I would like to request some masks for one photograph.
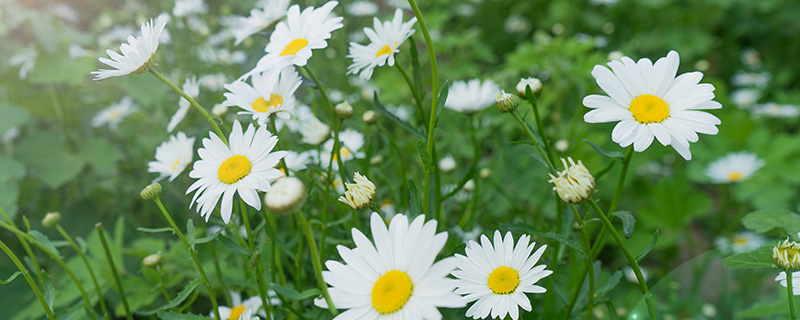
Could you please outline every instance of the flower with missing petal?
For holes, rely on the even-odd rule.
[[[372,75],[374,68],[387,64],[392,67],[395,62],[394,54],[399,52],[398,48],[414,33],[413,27],[416,22],[416,18],[412,17],[408,22],[403,22],[403,15],[401,9],[396,9],[393,20],[382,22],[374,17],[374,29],[364,28],[364,32],[370,40],[369,45],[363,45],[353,42],[350,43],[349,53],[347,57],[354,59],[353,63],[348,68],[347,74],[359,74],[362,79],[370,79]]]
[[[161,15],[154,20],[144,23],[141,28],[141,35],[134,37],[132,35],[128,36],[128,43],[123,43],[120,48],[121,54],[111,50],[107,50],[106,52],[110,58],[100,57],[99,61],[113,68],[114,69],[101,69],[90,73],[95,75],[94,80],[101,80],[112,77],[127,75],[133,73],[142,73],[147,71],[155,64],[156,58],[155,53],[159,44],[159,39],[167,22],[167,15]]]
[[[178,132],[177,135],[171,136],[169,140],[156,147],[155,160],[148,163],[148,172],[157,173],[161,174],[153,181],[156,182],[169,176],[169,181],[173,181],[177,176],[181,174],[184,170],[193,160],[193,146],[195,139],[194,137],[189,138],[182,132]]]

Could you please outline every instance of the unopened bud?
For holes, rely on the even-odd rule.
[[[141,198],[145,200],[151,200],[155,198],[159,195],[162,190],[162,189],[161,185],[157,182],[156,182],[149,185],[143,189],[140,193]]]
[[[371,111],[367,111],[363,114],[362,118],[365,123],[369,125],[375,123],[377,119],[377,114],[375,111],[369,110]]]
[[[267,208],[272,212],[276,214],[282,214],[286,215],[294,213],[300,209],[305,202],[306,194],[306,190],[305,186],[301,180],[295,177],[287,177],[277,180],[273,185],[269,192],[267,192],[264,198]]]
[[[371,165],[375,165],[380,164],[383,160],[383,156],[381,155],[376,155],[372,157],[371,156],[370,163]]]
[[[351,105],[346,101],[340,103],[335,106],[335,112],[338,118],[342,119],[343,120],[352,117],[353,113],[353,109]]]
[[[512,94],[503,92],[505,91],[501,91],[497,93],[496,101],[498,109],[502,112],[505,113],[514,111],[518,107],[520,103],[520,99],[516,96]]]
[[[479,173],[480,178],[485,179],[489,178],[491,175],[491,169],[487,168],[482,168]]]
[[[160,262],[162,256],[158,253],[154,254],[153,254],[146,256],[143,260],[143,265],[146,267],[153,267],[157,266]]]
[[[45,227],[49,228],[54,226],[58,224],[61,218],[61,216],[59,212],[48,212],[45,216],[42,221],[42,225]]]
[[[516,87],[516,89],[519,95],[525,98],[527,98],[526,92],[526,88],[529,87],[532,94],[536,97],[540,95],[543,85],[541,81],[536,78],[531,77],[527,78],[521,78]]]
[[[212,114],[216,116],[220,116],[220,117],[227,113],[228,109],[229,108],[221,104],[216,104],[212,109]]]

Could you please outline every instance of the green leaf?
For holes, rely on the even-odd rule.
[[[212,319],[207,317],[198,315],[190,314],[182,314],[170,311],[168,312],[159,312],[157,315],[159,319],[166,320],[205,320]]]
[[[54,305],[55,297],[55,291],[52,280],[48,273],[46,271],[42,270],[41,274],[43,279],[42,283],[44,288],[45,294],[45,300],[47,304],[52,311]]]
[[[611,214],[611,215],[619,218],[623,223],[623,233],[625,237],[629,239],[633,233],[636,221],[635,217],[631,213],[627,211],[618,211]]]
[[[55,54],[58,49],[60,43],[59,38],[59,33],[55,23],[56,19],[53,15],[41,13],[43,14],[37,15],[36,21],[31,21],[30,25],[35,38],[45,51],[50,54]],[[43,69],[40,65],[41,61],[37,61],[35,69]]]
[[[475,173],[477,170],[477,163],[474,163],[470,168],[470,169],[467,173],[457,185],[456,188],[446,195],[441,198],[441,202],[455,195],[458,191],[462,189],[466,183],[474,177],[475,177]]]
[[[423,91],[421,78],[419,58],[418,49],[415,41],[412,35],[409,40],[411,44],[410,49],[412,65],[412,70],[413,80],[416,91],[422,93]]]
[[[0,280],[0,285],[6,284],[11,282],[12,281],[18,276],[22,274],[22,272],[18,271],[17,271],[8,278],[4,280]]]
[[[37,59],[36,65],[30,74],[29,81],[35,84],[43,84],[50,85],[62,83],[77,85],[82,83],[90,78],[89,73],[96,68],[94,59],[86,58],[71,59],[62,55],[55,55],[53,56],[44,56]]]
[[[595,291],[596,299],[603,295],[604,294],[609,292],[617,286],[621,279],[623,274],[620,270],[618,270],[614,272],[614,274],[608,279],[607,283]]]
[[[597,151],[601,154],[607,157],[614,158],[624,159],[624,155],[620,152],[616,151],[608,151],[600,147],[587,139],[582,140],[584,141],[594,148]]]
[[[608,311],[609,317],[610,320],[617,320],[619,319],[617,315],[617,310],[616,308],[610,300],[607,300],[605,303],[606,306]]]
[[[109,175],[115,173],[117,168],[117,162],[122,159],[122,155],[117,148],[113,146],[103,139],[94,138],[80,143],[77,156],[88,164],[96,173],[103,175]]]
[[[800,230],[800,215],[799,215],[787,210],[759,210],[748,214],[742,219],[742,223],[746,228],[759,233],[765,233],[777,228],[783,234],[791,233],[794,231]]]
[[[172,232],[174,235],[174,231],[171,227],[155,228],[146,228],[140,227],[136,230],[139,231],[149,233],[155,233],[168,232]]]
[[[12,220],[16,217],[18,209],[18,201],[20,193],[19,187],[17,183],[13,181],[8,181],[4,182],[0,182],[0,206]]]
[[[410,124],[400,119],[390,112],[380,103],[379,98],[377,92],[374,92],[373,97],[374,103],[379,112],[411,133],[415,135],[421,139],[425,139],[426,136]]]
[[[272,284],[274,290],[281,295],[291,300],[302,300],[321,295],[321,291],[319,289],[315,288],[303,291],[304,292],[299,292],[291,288],[285,287],[275,283]]]
[[[419,200],[417,188],[413,180],[414,179],[409,178],[408,185],[409,183],[409,204],[410,216],[413,217],[419,216],[422,212],[422,206]]]
[[[194,242],[196,238],[196,234],[195,227],[194,227],[192,219],[187,220],[187,237],[189,245],[193,247],[194,246]]]
[[[244,255],[248,256],[250,255],[250,251],[246,248],[240,245],[224,235],[220,235],[219,238],[224,245],[225,245],[234,251]]]
[[[4,183],[10,180],[15,180],[21,178],[25,176],[25,169],[23,165],[15,160],[0,156],[0,183]],[[1,133],[5,131],[0,130]]]
[[[430,173],[432,168],[432,162],[430,154],[427,152],[426,145],[422,140],[418,140],[417,147],[418,145],[418,151],[420,155],[423,165],[424,170],[426,173]]]
[[[56,247],[53,244],[45,235],[40,232],[36,230],[32,230],[28,232],[30,236],[40,243],[50,251],[56,255],[56,256],[61,257],[60,253]]]
[[[167,100],[166,95],[169,90],[162,82],[149,75],[141,74],[143,75],[131,75],[123,77],[119,77],[114,80],[123,88],[128,95],[133,97],[136,101],[145,106],[153,106]]]
[[[770,268],[773,264],[772,255],[772,246],[763,246],[753,250],[732,255],[724,259],[724,263],[725,267],[732,269]]]
[[[220,231],[209,236],[198,238],[194,241],[194,244],[200,244],[207,243],[217,238],[221,233]],[[256,234],[255,231],[254,234]]]
[[[651,241],[645,249],[636,257],[636,262],[640,261],[653,249],[657,242],[659,235],[659,228],[654,231],[653,237]]]
[[[173,308],[178,306],[202,283],[202,279],[195,279],[189,283],[180,293],[161,308],[165,310]]]
[[[27,121],[30,117],[30,113],[25,109],[21,107],[6,103],[0,103],[0,113],[3,117],[0,117],[0,134],[4,133],[11,128],[17,126],[21,125]],[[1,173],[4,170],[0,170]]]
[[[438,110],[435,123],[437,123],[438,125],[439,118],[442,113],[441,111],[443,111],[445,102],[446,102],[449,92],[449,82],[445,81],[443,85],[439,94],[437,106],[437,110]]]

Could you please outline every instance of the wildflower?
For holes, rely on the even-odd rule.
[[[554,189],[562,200],[569,203],[579,203],[589,198],[593,192],[595,184],[594,178],[585,167],[580,160],[576,163],[570,158],[568,158],[569,166],[566,160],[562,158],[561,160],[565,170],[558,173],[558,177],[550,175],[551,179],[548,181],[555,185]]]
[[[213,108],[212,109],[212,114],[216,116],[220,117],[226,114],[228,110],[228,107],[224,105],[220,104],[215,104]]]
[[[316,153],[316,149],[303,152],[299,153],[294,151],[287,151],[286,155],[284,158],[284,162],[289,170],[294,172],[302,170],[307,168],[307,164],[310,160],[312,156],[312,151]],[[286,176],[287,172],[285,172],[284,168],[279,168],[282,174],[278,179]]]
[[[515,88],[520,97],[526,97],[526,87],[530,88],[531,92],[534,96],[538,96],[542,89],[543,85],[541,81],[536,78],[531,77],[527,78],[521,78]]]
[[[26,80],[29,74],[33,69],[35,67],[35,63],[38,56],[38,52],[34,49],[30,48],[21,52],[10,57],[9,61],[9,65],[19,67],[18,76],[21,80]]]
[[[469,302],[477,300],[466,312],[466,316],[475,319],[483,319],[490,316],[494,318],[504,318],[508,315],[514,320],[519,319],[519,307],[527,311],[531,311],[532,307],[526,293],[545,293],[546,289],[534,283],[552,274],[552,270],[545,270],[545,265],[535,266],[548,246],[543,245],[531,255],[536,243],[529,244],[530,236],[526,235],[521,236],[515,247],[512,233],[508,231],[503,239],[499,230],[495,231],[493,244],[486,235],[481,235],[481,244],[470,240],[465,250],[466,256],[455,254],[458,261],[458,269],[450,273],[458,279],[455,292],[464,296],[465,300]]]
[[[175,128],[185,117],[191,105],[189,101],[182,97],[181,97],[178,103],[179,107],[175,114],[171,118],[167,126],[167,132],[172,132]],[[195,100],[199,95],[199,85],[197,77],[191,77],[186,79],[181,89],[189,96]]]
[[[787,239],[782,242],[779,242],[778,246],[773,247],[772,257],[775,264],[780,270],[794,272],[800,270],[800,245],[793,241],[791,242]]]
[[[496,103],[496,92],[500,89],[493,81],[487,80],[482,83],[479,79],[473,79],[467,82],[461,81],[454,81],[450,88],[445,105],[446,107],[459,112],[468,114],[480,111]]]
[[[237,81],[224,87],[231,92],[223,94],[226,98],[222,105],[231,106],[237,106],[244,110],[238,114],[248,114],[262,126],[265,126],[270,116],[274,115],[285,120],[291,116],[287,111],[294,107],[295,99],[294,94],[301,84],[301,79],[292,66],[280,69],[273,69],[265,73],[252,75],[252,86],[242,81]]]
[[[214,74],[209,74],[201,76],[199,79],[200,84],[207,89],[214,91],[218,91],[224,88],[224,85],[227,84],[227,80],[225,74],[221,73]]]
[[[58,224],[61,218],[61,216],[59,212],[48,212],[42,220],[42,225],[47,228],[49,228],[54,226]]]
[[[156,147],[155,160],[148,163],[148,172],[158,173],[161,175],[153,181],[157,181],[169,176],[169,181],[173,181],[192,161],[194,151],[193,147],[195,139],[194,137],[189,138],[182,132],[178,132],[177,135],[171,136],[169,140]]]
[[[735,233],[730,239],[725,237],[719,237],[715,239],[716,246],[721,248],[728,249],[734,253],[739,253],[756,249],[764,245],[764,238],[757,233],[750,231]]]
[[[339,201],[349,205],[352,208],[357,210],[365,208],[370,206],[375,198],[376,194],[376,185],[358,172],[355,172],[354,177],[355,183],[345,183],[347,190],[344,196],[340,196],[338,199]]]
[[[142,190],[140,192],[140,197],[145,200],[150,200],[154,199],[159,195],[162,190],[162,186],[157,182],[153,182]]]
[[[739,89],[732,92],[730,96],[732,101],[740,108],[748,108],[752,106],[757,102],[760,97],[759,91],[754,89]]]
[[[733,86],[745,87],[743,86],[753,86],[761,88],[765,87],[771,79],[771,74],[768,72],[757,73],[755,72],[743,72],[741,71],[736,73],[732,79]]]
[[[285,155],[287,151],[279,151],[271,152],[278,140],[277,136],[273,136],[263,125],[256,130],[252,124],[243,132],[241,124],[234,120],[232,131],[229,138],[230,147],[224,143],[214,132],[210,133],[210,138],[204,138],[202,142],[204,147],[197,151],[201,159],[194,163],[193,169],[189,174],[190,178],[199,179],[188,188],[187,194],[196,191],[192,199],[190,206],[197,204],[196,209],[207,221],[220,198],[222,198],[220,212],[225,223],[230,221],[232,210],[234,194],[238,193],[242,200],[250,206],[258,210],[262,207],[257,191],[270,191],[270,182],[283,174],[274,168]]]
[[[394,54],[399,52],[398,48],[414,33],[413,27],[416,22],[416,17],[412,17],[408,22],[403,22],[403,15],[401,9],[396,9],[394,17],[391,21],[382,22],[374,17],[374,29],[364,28],[364,31],[371,42],[365,46],[351,41],[350,45],[348,57],[354,59],[353,63],[348,68],[347,74],[359,74],[362,79],[370,79],[375,67],[386,65],[393,66],[395,62]]]
[[[800,272],[792,272],[792,283],[793,295],[800,295]],[[782,287],[788,287],[787,275],[785,271],[781,271],[774,280],[779,283]]]
[[[448,155],[440,159],[438,165],[439,169],[443,172],[449,172],[455,169],[457,165],[457,164],[453,156],[448,154]]]
[[[500,111],[504,113],[513,112],[518,107],[520,103],[520,99],[516,96],[512,94],[506,93],[502,90],[497,92],[496,99],[497,106]]]
[[[769,103],[756,105],[752,107],[752,115],[757,118],[761,117],[776,118],[794,118],[800,115],[800,107],[793,105],[783,104],[779,104],[772,102]]]
[[[337,308],[348,309],[337,316],[334,320],[349,319],[374,320],[387,318],[396,319],[419,319],[424,320],[443,319],[437,307],[459,308],[464,306],[464,301],[453,292],[455,281],[447,278],[447,274],[455,268],[457,261],[453,258],[446,258],[434,263],[437,255],[445,245],[447,238],[446,232],[436,234],[436,220],[425,221],[424,216],[420,215],[409,224],[408,217],[402,214],[395,214],[388,227],[379,214],[373,213],[370,220],[371,229],[374,242],[369,240],[361,231],[353,228],[352,233],[356,248],[352,249],[340,245],[338,249],[344,263],[330,260],[326,262],[327,270],[322,273],[324,280],[331,286],[329,290],[332,301]],[[315,305],[322,308],[327,308],[326,301],[316,298]]]
[[[119,122],[125,117],[134,111],[138,109],[138,106],[134,103],[132,98],[128,96],[124,96],[118,103],[113,104],[102,110],[94,117],[92,118],[90,122],[93,127],[97,127],[108,124],[111,130],[116,130]]]
[[[365,114],[362,115],[362,119],[367,125],[372,124],[376,122],[377,120],[378,115],[377,114],[375,111],[370,110],[363,113]]]
[[[238,45],[248,37],[267,28],[275,23],[286,15],[289,5],[289,0],[269,0],[260,2],[263,4],[261,8],[255,8],[250,11],[250,16],[246,17],[235,17],[232,19],[229,27],[235,38],[234,45]]]
[[[479,176],[483,179],[487,179],[490,177],[491,177],[492,172],[491,169],[487,168],[482,168],[479,172]]]
[[[353,116],[353,109],[351,105],[346,101],[344,101],[334,106],[335,113],[338,118],[343,120],[348,119]]]
[[[249,316],[255,313],[263,317],[266,317],[266,313],[262,307],[263,303],[259,296],[253,296],[243,301],[240,293],[231,290],[229,293],[231,297],[233,307],[221,306],[217,308],[222,319],[246,319],[242,317],[247,312]],[[279,306],[281,302],[277,297],[276,293],[272,290],[267,290],[267,301],[273,306]],[[213,318],[213,312],[209,316]]]
[[[349,15],[356,16],[373,16],[378,13],[378,5],[372,2],[368,1],[355,1],[347,7],[347,11]]]
[[[184,17],[190,15],[203,13],[207,12],[208,8],[203,0],[177,0],[173,9],[173,15],[176,17]]]
[[[596,64],[592,72],[598,84],[609,96],[591,95],[584,98],[583,104],[592,110],[585,114],[584,120],[589,123],[618,122],[611,135],[613,141],[624,147],[633,144],[634,151],[641,152],[647,149],[655,138],[664,146],[671,145],[685,160],[691,160],[689,142],[696,142],[698,138],[697,133],[713,135],[717,134],[720,120],[711,114],[697,110],[722,108],[721,104],[712,100],[714,96],[714,86],[710,84],[698,84],[704,74],[697,72],[691,72],[675,77],[679,63],[679,54],[671,50],[666,57],[660,59],[654,64],[647,58],[640,59],[638,63],[627,57],[623,57],[620,61],[612,61],[608,63],[612,70]]]
[[[120,48],[122,55],[107,49],[107,53],[111,59],[100,57],[99,61],[113,68],[114,69],[101,69],[90,73],[95,75],[94,80],[101,80],[112,77],[127,75],[133,73],[143,73],[149,70],[156,62],[156,58],[155,53],[159,44],[159,39],[167,22],[167,15],[161,15],[155,19],[143,24],[141,28],[141,35],[136,37],[128,36],[128,43],[123,43]]]
[[[364,152],[359,151],[364,144],[364,135],[352,129],[347,129],[339,133],[340,145],[340,149],[338,155],[334,153],[333,164],[334,169],[338,168],[337,156],[341,156],[341,160],[343,163],[356,158],[360,159],[365,157]],[[334,142],[332,138],[324,144],[322,148],[323,151],[320,156],[323,167],[327,168],[328,163],[331,159],[331,150],[333,150]]]
[[[303,204],[305,202],[306,190],[305,186],[301,180],[295,177],[285,177],[276,181],[270,191],[267,192],[264,199],[267,207],[271,212],[278,214],[290,214],[296,212]]]
[[[729,153],[725,156],[715,161],[709,165],[706,171],[706,175],[710,178],[713,183],[731,183],[743,181],[751,176],[754,172],[763,167],[765,163],[763,159],[759,159],[756,154],[748,152],[737,152],[735,153]]]

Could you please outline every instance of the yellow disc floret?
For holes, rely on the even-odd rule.
[[[376,54],[375,58],[382,56],[380,55],[384,55],[392,53],[392,50],[389,45],[384,45]]]
[[[300,50],[304,48],[308,45],[308,40],[303,38],[298,38],[300,39],[295,39],[291,41],[279,55],[279,56],[294,55]]]
[[[250,161],[247,157],[240,155],[234,155],[223,162],[218,169],[218,176],[219,180],[227,184],[232,184],[247,176],[251,172],[252,165]]]
[[[409,276],[404,272],[396,270],[391,270],[382,275],[374,284],[371,295],[372,305],[380,314],[391,314],[401,309],[409,299],[413,291],[413,284]]]
[[[778,268],[787,272],[794,272],[800,270],[800,245],[793,241],[789,242],[788,238],[781,243],[779,243],[777,247],[773,247],[772,257],[775,264]]]
[[[488,277],[488,287],[496,294],[510,294],[514,292],[520,283],[519,274],[516,270],[505,266],[500,266],[491,272]]]
[[[268,101],[262,97],[260,97],[254,101],[252,105],[253,109],[257,112],[268,112],[271,107],[276,107],[282,105],[283,101],[282,96],[275,94],[271,94]]]
[[[228,316],[228,320],[238,320],[242,314],[246,309],[246,308],[243,304],[232,309],[229,318]]]
[[[742,180],[744,177],[744,175],[742,173],[738,172],[733,172],[729,174],[729,177],[728,177],[730,181],[734,182]]]
[[[643,94],[632,100],[629,110],[636,121],[642,124],[659,123],[668,118],[670,114],[669,105],[662,99],[654,95],[648,94]]]

